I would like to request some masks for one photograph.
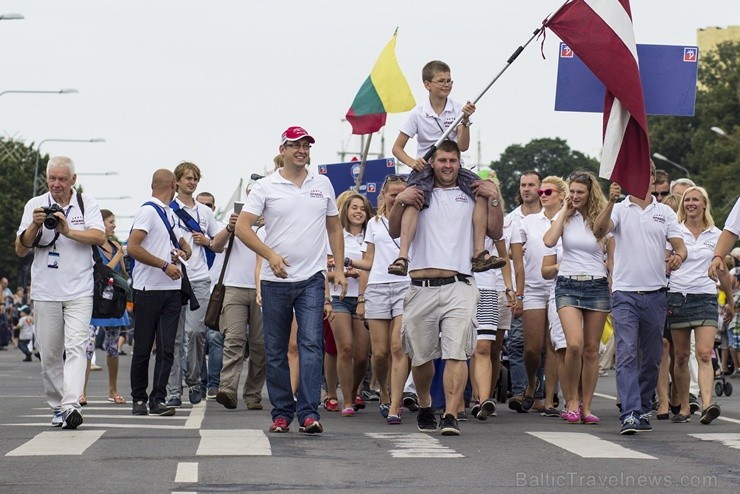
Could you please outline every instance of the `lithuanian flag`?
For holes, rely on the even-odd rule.
[[[415,101],[407,82],[398,64],[395,53],[397,30],[381,53],[369,75],[362,85],[353,102],[346,116],[353,129],[353,134],[369,134],[377,131],[385,125],[387,113],[398,113],[411,110],[415,105]]]

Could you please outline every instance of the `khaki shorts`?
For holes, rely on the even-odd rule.
[[[460,281],[439,287],[422,287],[411,285],[404,300],[404,315],[401,333],[401,337],[405,352],[412,358],[412,366],[419,366],[436,358],[447,360],[467,360],[473,353],[476,341],[477,329],[476,309],[479,297],[479,291],[472,276],[466,282]]]

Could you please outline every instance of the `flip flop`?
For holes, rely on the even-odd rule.
[[[117,395],[114,397],[108,397],[108,401],[117,404],[126,404],[126,400],[121,395]]]

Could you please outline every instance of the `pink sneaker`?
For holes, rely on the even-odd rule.
[[[566,419],[568,423],[573,424],[580,423],[581,421],[581,416],[579,412],[577,411],[567,411],[566,414]]]
[[[584,424],[588,424],[593,425],[599,424],[600,419],[596,416],[592,414],[587,414],[589,415],[583,415],[581,416],[581,420]]]
[[[347,407],[341,410],[341,416],[347,417],[351,417],[355,415],[355,409],[352,407]]]

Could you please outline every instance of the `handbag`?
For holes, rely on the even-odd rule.
[[[225,292],[225,288],[223,281],[229,257],[233,246],[234,238],[234,233],[231,233],[227,249],[218,282],[214,286],[210,296],[204,319],[205,326],[215,331],[220,331],[219,324],[220,316],[224,300]]]

